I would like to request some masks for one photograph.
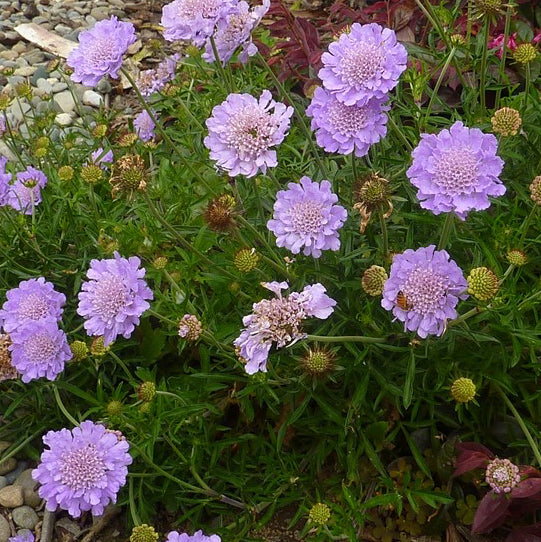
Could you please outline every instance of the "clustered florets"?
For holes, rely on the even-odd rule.
[[[489,463],[486,469],[486,481],[494,491],[496,493],[509,493],[520,482],[521,478],[519,472],[519,468],[507,459],[500,459],[496,458]]]

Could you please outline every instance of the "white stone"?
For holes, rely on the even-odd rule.
[[[73,121],[72,117],[67,113],[62,113],[55,116],[55,123],[61,126],[66,127],[71,125]]]
[[[92,90],[86,90],[83,95],[83,104],[95,107],[100,107],[103,103],[103,96],[96,92]]]
[[[75,102],[70,90],[66,90],[54,95],[54,102],[63,113],[69,113],[75,109]]]
[[[45,79],[43,78],[39,78],[41,79],[38,79],[36,84],[38,89],[40,89],[49,94],[52,93],[52,89],[53,87],[51,83]]]
[[[14,75],[19,76],[27,77],[32,75],[36,71],[37,67],[31,66],[26,66],[18,68],[14,71]]]

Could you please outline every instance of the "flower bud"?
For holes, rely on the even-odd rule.
[[[313,505],[309,512],[309,517],[310,521],[320,526],[322,526],[326,524],[330,518],[331,512],[329,506],[323,503],[318,503]]]
[[[120,415],[122,413],[123,409],[123,405],[121,401],[117,400],[112,400],[107,404],[107,408],[106,408],[108,416],[112,417],[116,417]]]
[[[531,199],[538,205],[541,206],[541,176],[537,176],[530,185],[529,187],[531,195]]]
[[[493,271],[485,267],[479,267],[471,270],[471,271],[467,279],[468,285],[468,293],[472,295],[477,299],[483,301],[489,301],[495,296],[499,288],[499,280]]]
[[[158,538],[159,538],[158,534],[153,527],[146,524],[142,524],[133,528],[129,541],[132,542],[157,542]]]
[[[11,361],[11,353],[9,350],[9,346],[11,345],[11,341],[9,335],[5,334],[0,334],[0,382],[7,380],[14,379],[18,377],[19,375],[18,371],[12,366]]]
[[[61,181],[67,181],[71,180],[74,176],[74,170],[71,166],[67,165],[63,166],[58,169],[58,176]]]
[[[529,43],[522,43],[516,47],[512,54],[515,61],[521,64],[525,65],[530,63],[536,59],[537,54],[537,50],[535,46]]]
[[[194,315],[190,314],[185,314],[181,319],[179,323],[178,335],[183,338],[189,342],[193,342],[197,341],[202,332],[202,325],[198,318]]]
[[[112,187],[112,196],[115,197],[119,194],[125,194],[130,197],[136,192],[143,192],[146,188],[148,177],[147,169],[144,161],[141,156],[133,154],[128,154],[120,158],[112,165],[110,183]]]
[[[454,381],[451,387],[451,394],[454,400],[458,403],[465,403],[469,402],[473,400],[476,394],[476,387],[474,383],[471,379],[462,377]]]
[[[377,296],[382,295],[384,284],[388,277],[385,269],[380,266],[374,265],[364,271],[361,281],[362,288],[369,296]]]
[[[323,376],[328,373],[334,368],[336,356],[333,352],[325,348],[317,347],[316,348],[308,350],[301,359],[303,369],[308,374],[315,376]]]
[[[156,385],[150,381],[145,382],[141,383],[137,391],[138,398],[144,402],[151,402],[155,398],[156,394]]]
[[[102,180],[103,176],[103,172],[101,168],[94,164],[90,164],[83,167],[81,171],[81,178],[86,182],[90,184],[95,184]]]
[[[205,221],[210,229],[220,232],[230,230],[235,226],[235,222],[234,218],[236,214],[235,210],[236,202],[232,196],[228,194],[222,194],[212,200],[208,205],[203,215]]]
[[[80,341],[76,340],[69,345],[72,353],[72,357],[71,362],[80,362],[85,360],[88,356],[89,351],[87,345],[84,341]]]
[[[246,274],[256,268],[259,261],[259,256],[255,249],[256,248],[242,248],[235,253],[234,259],[234,263],[238,270]]]
[[[492,127],[494,132],[503,136],[513,136],[517,134],[522,122],[520,114],[518,110],[508,107],[504,107],[495,112],[491,119]]]
[[[97,357],[101,357],[105,355],[110,349],[110,345],[106,347],[104,344],[104,336],[98,336],[93,339],[90,346],[90,351],[93,356]]]
[[[526,254],[522,251],[518,249],[513,249],[507,252],[507,259],[509,263],[517,267],[523,266],[527,263],[528,259]]]

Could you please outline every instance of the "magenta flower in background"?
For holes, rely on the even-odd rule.
[[[46,282],[43,277],[19,282],[18,288],[14,288],[6,292],[6,299],[0,311],[0,324],[6,333],[10,333],[16,329],[21,325],[31,321],[47,321],[60,322],[63,311],[63,307],[66,301],[65,295],[54,290],[54,285],[50,282]]]
[[[212,35],[217,19],[222,9],[226,9],[233,4],[233,0],[176,0],[164,6],[162,10],[161,26],[164,27],[163,35],[165,39],[169,41],[182,40],[190,40],[195,46],[199,47],[203,45],[206,39]]]
[[[32,477],[41,484],[39,496],[45,499],[47,510],[54,512],[59,507],[75,518],[80,516],[81,512],[88,511],[97,516],[103,514],[104,508],[110,503],[115,503],[119,489],[126,484],[127,468],[132,462],[132,458],[128,452],[129,444],[123,437],[99,424],[88,420],[71,430],[49,431],[43,438],[43,442],[49,449],[42,452],[40,465],[32,471]]]
[[[10,184],[12,179],[12,175],[6,171],[7,158],[0,156],[0,206],[4,206],[8,204],[8,196],[10,188]]]
[[[278,348],[290,345],[306,336],[301,329],[302,321],[310,317],[325,319],[333,312],[336,301],[326,295],[326,289],[319,283],[305,287],[302,292],[294,292],[287,296],[282,296],[282,290],[289,288],[288,282],[260,283],[278,297],[270,299],[265,299],[253,304],[253,312],[242,319],[245,327],[234,342],[239,358],[246,363],[245,369],[248,374],[253,374],[259,371],[267,372],[266,364],[269,352],[273,344]]]
[[[409,180],[418,190],[417,194],[421,207],[429,210],[436,214],[453,212],[464,221],[470,210],[485,210],[491,205],[488,196],[501,196],[507,190],[498,177],[502,170],[504,163],[496,154],[498,145],[496,137],[491,134],[484,134],[480,129],[464,127],[463,122],[457,121],[448,129],[441,130],[438,134],[422,134],[420,142],[412,153],[413,162],[407,173]]]
[[[101,78],[107,75],[118,79],[118,72],[122,65],[122,58],[129,46],[136,41],[134,26],[130,23],[119,21],[114,15],[110,19],[97,22],[92,29],[83,32],[78,36],[79,46],[68,55],[67,63],[74,71],[71,76],[72,80],[87,86],[96,86]]]
[[[155,134],[154,129],[156,125],[146,110],[141,111],[134,120],[134,125],[135,131],[138,136],[143,142],[147,142],[154,138]]]
[[[256,45],[252,42],[251,33],[257,26],[270,7],[270,0],[263,0],[263,4],[255,7],[250,12],[250,6],[246,1],[242,0],[229,5],[221,11],[216,23],[216,29],[213,36],[220,61],[225,65],[233,55],[237,48],[242,46],[242,50],[239,54],[239,59],[242,63],[246,63],[249,57],[255,55],[258,50]],[[215,58],[214,52],[210,38],[206,41],[205,51],[202,57],[208,62],[213,62]]]
[[[318,87],[309,106],[306,110],[306,114],[312,118],[311,127],[315,133],[317,144],[328,152],[337,152],[341,154],[350,154],[354,152],[357,157],[366,156],[371,145],[383,139],[387,132],[386,125],[388,118],[386,112],[390,107],[386,104],[387,98],[380,99],[374,98],[367,101],[365,105],[346,105],[337,99],[337,97],[322,87]]]
[[[128,339],[140,320],[140,316],[151,306],[147,300],[153,299],[153,294],[143,278],[145,274],[145,269],[139,267],[141,262],[138,257],[123,258],[115,251],[113,259],[91,260],[90,268],[87,273],[88,280],[83,283],[78,297],[79,301],[77,313],[85,319],[84,327],[89,335],[103,336],[105,347],[114,341],[119,334]]]
[[[114,159],[112,149],[106,152],[101,146],[96,151],[91,152],[91,160],[93,164],[98,165],[104,170],[113,163]]]
[[[323,67],[318,74],[325,88],[341,102],[347,105],[364,105],[372,98],[383,99],[387,96],[388,92],[395,87],[402,72],[406,69],[407,55],[406,49],[397,41],[395,32],[388,28],[384,28],[375,23],[363,25],[354,22],[350,32],[341,34],[337,41],[332,42],[322,57]]]
[[[217,535],[212,535],[208,536],[204,535],[202,531],[200,530],[191,535],[191,536],[186,533],[179,533],[176,531],[169,532],[166,542],[221,542],[221,538]]]
[[[415,250],[410,249],[394,256],[389,277],[384,284],[382,307],[393,312],[394,316],[403,323],[406,331],[416,331],[420,337],[425,338],[429,335],[441,336],[445,329],[447,321],[457,318],[456,306],[459,300],[468,298],[466,292],[468,285],[462,271],[445,250],[437,251],[433,245]]]
[[[63,371],[65,363],[73,357],[72,351],[69,347],[65,333],[58,328],[57,322],[48,320],[42,321],[35,321],[31,320],[17,327],[10,335],[12,344],[8,347],[11,353],[11,363],[22,376],[22,381],[26,383],[37,378],[45,377],[52,381]]]
[[[496,38],[492,38],[488,43],[488,49],[497,49],[495,54],[501,59],[503,54],[504,34],[499,34]],[[516,32],[508,36],[506,48],[512,52],[516,49],[517,45],[516,38],[518,37]]]
[[[267,228],[275,234],[277,246],[289,249],[294,254],[298,254],[302,248],[304,255],[319,258],[324,250],[338,250],[340,246],[338,230],[342,227],[347,217],[346,209],[337,204],[338,196],[331,191],[331,185],[329,181],[325,180],[320,183],[312,182],[310,178],[303,176],[299,183],[289,183],[286,191],[279,191],[274,206],[273,218],[267,222]]]
[[[283,141],[288,130],[293,109],[273,100],[270,91],[264,90],[259,100],[248,94],[230,94],[223,103],[213,108],[212,115],[206,122],[209,134],[204,140],[204,144],[210,151],[211,160],[215,160],[218,167],[228,172],[229,176],[234,177],[241,174],[251,178],[260,171],[265,173],[267,168],[277,166],[276,151],[270,149]]]
[[[23,172],[16,173],[16,181],[10,187],[7,197],[7,205],[24,214],[31,215],[34,207],[38,205],[42,200],[41,195],[41,190],[47,183],[47,178],[43,172],[30,166]]]

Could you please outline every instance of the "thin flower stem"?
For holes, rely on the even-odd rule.
[[[507,43],[510,32],[510,28],[511,18],[513,6],[511,0],[507,6],[505,18],[504,37],[502,48],[502,54],[498,74],[498,82],[501,86],[502,83],[505,69],[505,64],[507,53]],[[498,88],[496,93],[495,102],[495,110],[498,110],[500,102],[502,89]]]
[[[329,336],[307,335],[305,340],[327,343],[341,342],[345,342],[372,343],[386,343],[388,339],[384,338],[361,336]]]
[[[272,69],[268,64],[265,58],[258,52],[256,55],[264,68],[270,76],[283,98],[287,99],[293,108],[304,132],[320,171],[325,178],[329,178],[329,173],[324,163],[319,155],[318,150],[313,140],[313,136],[304,120],[303,114],[299,110],[295,102],[275,74]]]
[[[472,4],[473,0],[468,0],[467,7],[467,18],[466,41],[467,46],[466,57],[466,61],[469,61],[470,56],[472,28]]]
[[[108,353],[123,370],[126,374],[128,378],[129,381],[133,380],[133,377],[126,365],[121,359],[120,357],[115,354],[111,349]]]
[[[524,434],[531,448],[534,455],[539,466],[541,466],[541,453],[538,447],[526,425],[523,419],[513,404],[506,395],[500,387],[496,385],[496,388],[499,393],[509,409],[512,413]]]
[[[438,245],[438,250],[443,250],[447,246],[449,239],[450,233],[453,227],[454,221],[454,212],[448,212],[444,223],[440,238]]]
[[[357,167],[356,160],[355,152],[352,152],[351,157],[352,157],[351,161],[352,165],[352,170],[353,180],[354,182],[358,181],[358,171]]]
[[[230,95],[233,91],[230,80],[228,79],[221,61],[219,55],[214,38],[214,36],[210,36],[210,41],[214,55],[214,61],[218,68],[218,71],[222,79],[223,83],[227,90]]]
[[[180,402],[181,405],[186,406],[186,401],[182,398],[176,394],[171,392],[160,390],[156,390],[156,395],[158,395],[166,397],[171,397],[175,399]]]
[[[527,304],[529,302],[541,296],[541,290],[523,300],[517,307],[517,310],[522,310],[523,306]]]
[[[484,311],[492,307],[489,304],[486,308],[480,307],[475,307],[457,318],[451,321],[447,325],[447,327],[453,327],[475,315],[479,314]]]
[[[383,246],[383,259],[386,263],[388,261],[389,251],[388,237],[388,233],[386,221],[384,214],[381,207],[378,212],[380,223],[382,236]]]
[[[488,52],[489,30],[489,18],[487,17],[485,21],[484,28],[484,39],[482,55],[481,59],[480,76],[479,90],[480,94],[480,103],[483,115],[485,111],[486,101],[485,91],[486,83],[486,69]]]
[[[524,101],[524,112],[526,112],[528,101],[531,82],[531,76],[530,63],[525,64],[525,80]]]
[[[178,326],[178,322],[176,322],[166,317],[161,315],[155,311],[149,308],[147,312],[153,316],[174,326]]]
[[[504,274],[500,280],[499,281],[499,285],[501,286],[502,284],[514,269],[516,267],[512,264],[510,264],[504,273]]]
[[[53,393],[57,404],[59,408],[67,419],[76,427],[79,426],[79,422],[72,416],[66,408],[61,399],[58,390],[58,389],[53,383],[52,390],[53,388]]]
[[[141,525],[141,521],[136,509],[133,487],[133,483],[134,479],[128,472],[128,485],[129,501],[130,513],[132,517],[132,520],[135,526]]]
[[[389,115],[388,116],[388,123],[398,136],[399,138],[404,144],[408,149],[411,152],[413,149],[413,147],[409,141],[400,129],[398,125],[394,122],[393,118]]]
[[[436,99],[444,77],[446,74],[450,64],[454,57],[456,51],[456,47],[452,47],[452,48],[442,68],[431,96],[427,107],[423,123],[423,127],[426,128],[433,104],[434,100]]]
[[[532,220],[533,220],[538,208],[538,205],[534,205],[531,210],[522,227],[522,231],[519,243],[523,243],[525,239]]]

